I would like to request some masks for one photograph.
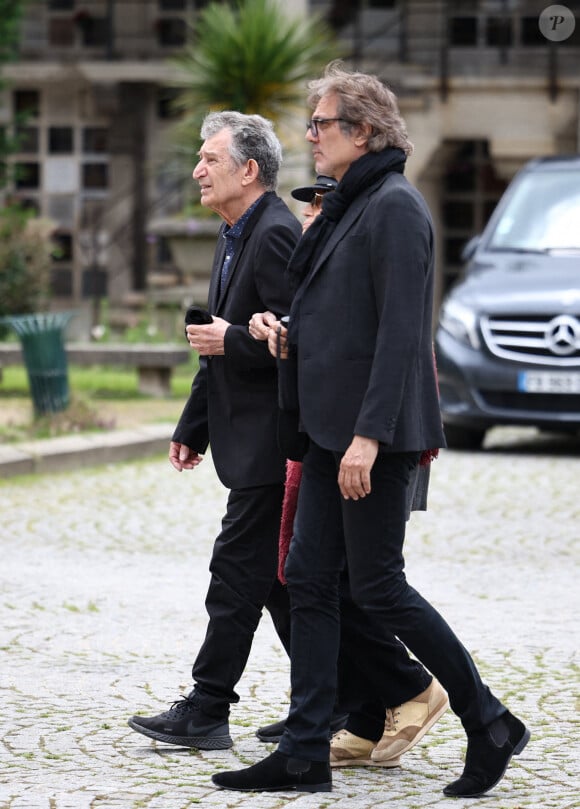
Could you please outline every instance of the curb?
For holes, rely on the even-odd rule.
[[[94,433],[17,443],[13,445],[0,445],[0,479],[22,475],[43,474],[71,471],[81,468],[144,458],[159,454],[166,453],[174,430],[174,424],[152,424],[129,430],[119,430],[102,433]]]

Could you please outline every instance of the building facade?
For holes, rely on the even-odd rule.
[[[120,306],[158,286],[182,283],[164,239],[151,237],[154,221],[174,214],[182,207],[184,187],[190,181],[171,154],[177,70],[171,59],[186,42],[187,27],[205,3],[192,0],[31,0],[26,4],[17,60],[4,70],[10,85],[0,94],[0,126],[17,136],[17,150],[8,158],[13,173],[5,197],[17,199],[56,222],[59,248],[55,254],[52,281],[55,307],[91,311],[91,301],[103,297]],[[438,300],[458,275],[462,245],[481,230],[507,183],[525,161],[539,155],[579,152],[580,146],[580,2],[567,2],[568,21],[541,21],[547,0],[334,0],[289,0],[284,6],[298,13],[319,13],[335,28],[349,66],[377,74],[397,92],[415,151],[408,164],[408,174],[424,193],[434,214],[438,233]],[[310,171],[308,151],[304,148],[303,171]],[[576,30],[558,40],[569,21]]]

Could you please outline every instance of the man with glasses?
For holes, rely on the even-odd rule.
[[[522,752],[531,733],[485,686],[471,656],[439,613],[406,581],[403,551],[409,482],[423,452],[445,445],[432,354],[432,319],[434,272],[434,227],[425,201],[402,175],[412,149],[395,95],[374,76],[348,72],[332,62],[321,79],[311,82],[309,102],[315,110],[307,134],[317,171],[338,179],[337,189],[323,200],[323,211],[303,237],[289,267],[291,282],[298,285],[291,309],[287,341],[297,358],[297,383],[302,429],[308,438],[292,544],[285,568],[291,603],[291,706],[278,750],[250,768],[213,775],[212,781],[222,788],[253,791],[293,790],[320,793],[333,789],[329,757],[329,723],[335,696],[340,629],[339,580],[346,561],[353,602],[374,620],[382,621],[442,683],[468,737],[464,774],[443,790],[450,797],[480,797],[502,779],[512,756]]]
[[[333,732],[330,748],[330,764],[334,767],[367,766],[393,768],[399,766],[401,756],[417,744],[450,706],[447,694],[438,682],[417,661],[411,660],[402,644],[378,622],[373,622],[351,601],[347,578],[342,577],[340,591],[341,637],[337,679],[338,695],[330,725]],[[302,468],[301,462],[288,460],[280,537],[279,578],[285,583],[284,566],[291,540]],[[324,196],[336,189],[337,180],[319,174],[313,184],[293,189],[290,195],[306,204],[302,211],[304,234],[321,213]],[[417,470],[410,484],[407,499],[409,510],[426,510],[429,463],[424,463]],[[249,332],[256,340],[267,340],[279,323],[272,312],[254,313],[249,324]],[[266,743],[279,742],[285,728],[285,719],[258,729],[256,736]],[[370,669],[378,679],[377,683],[369,676],[369,659],[376,660],[376,665]],[[389,702],[384,705],[381,700],[384,693],[388,694]]]

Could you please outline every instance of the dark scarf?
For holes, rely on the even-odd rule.
[[[401,149],[390,147],[378,153],[367,153],[352,163],[335,190],[324,195],[322,203],[322,212],[316,218],[298,243],[290,259],[287,271],[291,290],[294,295],[313,266],[318,256],[338,223],[353,201],[362,193],[391,172],[403,173],[407,157]]]

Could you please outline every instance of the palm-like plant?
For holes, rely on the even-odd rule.
[[[325,64],[339,55],[331,28],[316,17],[289,16],[277,0],[238,0],[234,5],[211,2],[200,14],[191,30],[191,41],[176,61],[181,72],[184,90],[179,102],[184,116],[178,129],[190,148],[197,148],[201,120],[210,110],[233,109],[243,112],[260,114],[282,125],[305,109],[305,81],[318,75]]]

